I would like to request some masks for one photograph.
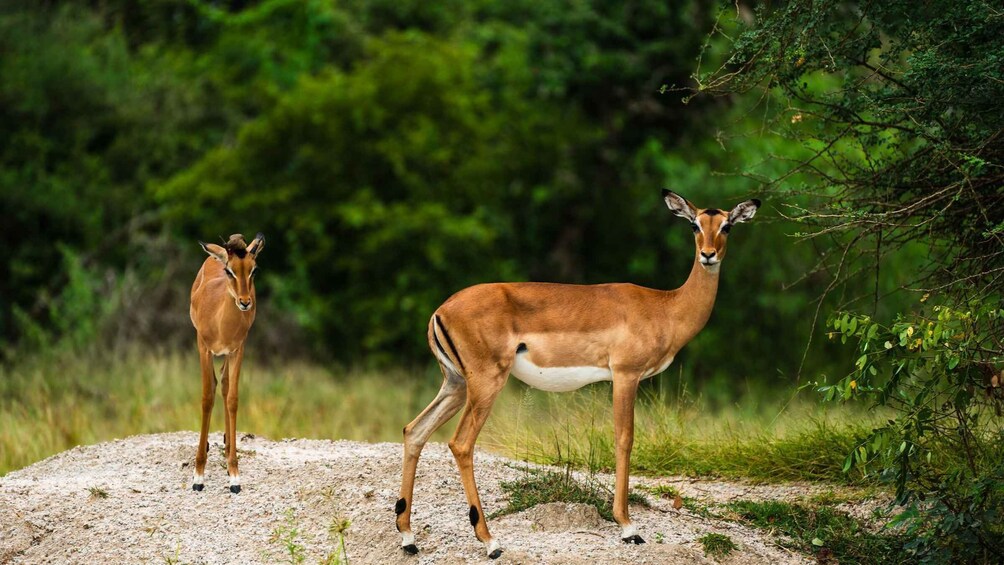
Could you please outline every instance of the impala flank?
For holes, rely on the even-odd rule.
[[[440,392],[427,408],[404,428],[404,455],[402,484],[395,511],[405,553],[418,553],[410,523],[416,467],[423,447],[431,434],[464,406],[464,411],[449,446],[457,462],[469,507],[469,518],[477,539],[484,543],[489,558],[500,557],[502,548],[489,532],[474,478],[473,461],[475,441],[510,373],[532,387],[555,392],[571,391],[597,381],[613,381],[613,415],[615,427],[616,473],[613,513],[625,543],[644,543],[628,515],[629,460],[633,442],[634,406],[639,382],[667,369],[679,350],[703,328],[712,311],[718,286],[719,271],[732,226],[752,219],[761,202],[747,199],[728,212],[716,209],[698,209],[681,196],[665,189],[662,196],[671,211],[691,224],[695,240],[695,258],[689,277],[681,288],[664,292],[628,284],[578,285],[535,283],[498,283],[473,286],[455,294],[436,310],[429,322],[428,341],[445,377]]]

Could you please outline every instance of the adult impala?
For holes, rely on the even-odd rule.
[[[254,321],[256,305],[254,283],[256,260],[265,243],[263,234],[259,233],[249,245],[240,234],[233,234],[224,246],[199,242],[208,255],[196,277],[191,292],[190,316],[196,330],[202,377],[202,419],[192,487],[195,491],[203,490],[208,448],[208,433],[217,382],[214,370],[214,356],[225,356],[222,368],[222,395],[226,409],[224,441],[231,492],[237,494],[241,491],[236,446],[236,417],[238,405],[238,385],[245,340]]]
[[[465,408],[449,446],[457,462],[469,507],[469,517],[477,538],[484,543],[490,559],[501,556],[501,548],[488,530],[473,472],[474,443],[510,373],[532,387],[555,392],[572,391],[595,381],[612,381],[616,456],[616,474],[613,513],[625,543],[645,543],[628,517],[629,460],[633,442],[634,406],[639,382],[665,370],[679,350],[701,330],[711,314],[717,290],[720,264],[725,255],[728,234],[732,225],[752,219],[761,203],[757,199],[744,201],[727,214],[717,209],[698,209],[681,196],[665,189],[662,194],[670,211],[692,223],[696,245],[694,265],[685,284],[676,290],[660,291],[629,284],[577,285],[540,283],[501,283],[477,285],[458,292],[437,309],[429,322],[428,341],[445,377],[437,397],[404,430],[404,453],[402,485],[395,509],[404,552],[418,553],[410,523],[416,467],[423,447],[431,434],[461,408]]]

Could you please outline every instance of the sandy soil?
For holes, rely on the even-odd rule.
[[[198,493],[190,489],[196,433],[172,433],[134,437],[70,450],[0,478],[0,563],[268,563],[292,561],[284,540],[290,539],[308,563],[319,563],[336,552],[338,540],[328,527],[340,517],[352,521],[344,539],[350,563],[403,564],[487,562],[482,544],[474,538],[459,477],[449,450],[444,444],[428,444],[419,465],[412,523],[421,552],[416,557],[403,554],[394,524],[394,506],[399,488],[402,448],[398,443],[369,444],[345,441],[240,439],[243,492],[229,494],[220,433],[212,435],[205,491]],[[810,561],[777,546],[769,535],[751,528],[674,509],[671,501],[649,495],[653,507],[632,506],[632,518],[648,543],[634,547],[620,543],[618,526],[601,519],[592,508],[573,504],[544,505],[490,521],[491,530],[505,551],[497,563],[713,563],[696,539],[709,532],[727,533],[740,547],[722,563],[805,563]],[[657,479],[632,477],[632,486],[672,484],[686,496],[721,502],[735,499],[798,498],[822,489],[816,485],[762,486],[674,477]],[[505,506],[499,482],[522,474],[509,459],[478,451],[475,462],[477,478],[487,513]],[[612,485],[613,477],[602,475],[598,478]]]

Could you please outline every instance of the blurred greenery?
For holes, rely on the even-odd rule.
[[[986,0],[862,3],[834,1],[769,4],[639,0],[444,0],[8,0],[0,5],[0,473],[71,445],[121,434],[195,427],[194,390],[179,374],[196,374],[187,293],[203,256],[195,241],[264,231],[270,243],[260,262],[258,322],[250,336],[249,368],[261,361],[266,379],[253,383],[245,422],[261,433],[391,439],[432,394],[437,378],[424,336],[429,315],[444,299],[470,284],[489,281],[628,282],[667,290],[683,283],[694,256],[690,230],[663,207],[659,189],[672,188],[700,206],[725,208],[754,195],[766,201],[754,222],[735,229],[712,320],[663,377],[645,382],[635,464],[641,471],[868,482],[884,477],[896,485],[913,556],[930,561],[992,562],[1000,557],[1000,461],[1001,279],[1004,268],[1004,125],[1001,111],[1004,13]],[[530,459],[603,468],[611,461],[609,419],[596,423],[609,389],[598,386],[532,413],[577,428],[576,437],[519,423],[525,400],[496,414],[494,446]],[[812,382],[829,399],[875,398],[871,412],[806,406],[797,385]],[[700,399],[698,410],[673,411],[690,393]],[[926,324],[932,335],[896,337]],[[282,405],[295,391],[302,405]]]
[[[500,280],[541,280],[582,283],[628,281],[660,289],[683,283],[694,254],[688,228],[665,211],[658,190],[668,186],[703,206],[728,207],[756,192],[757,181],[734,173],[756,162],[763,175],[783,170],[764,156],[802,148],[776,135],[722,139],[724,125],[756,126],[745,98],[682,101],[659,87],[686,82],[719,8],[702,2],[389,2],[372,0],[224,2],[111,0],[102,2],[13,2],[0,15],[0,137],[0,197],[6,220],[0,228],[0,329],[7,361],[69,341],[77,346],[95,340],[113,349],[142,343],[190,348],[186,285],[202,259],[195,243],[238,231],[267,233],[269,244],[259,285],[264,311],[249,348],[285,358],[304,355],[354,366],[387,367],[429,362],[424,333],[430,312],[450,294],[473,283]],[[794,228],[776,213],[786,202],[769,201],[755,223],[736,232],[712,322],[679,359],[690,381],[704,383],[725,402],[735,397],[738,378],[771,388],[795,380],[814,319],[807,315],[828,281],[817,273],[792,286],[814,263],[816,250],[789,238]],[[845,352],[825,344],[811,349],[804,362],[807,372],[835,372]],[[742,362],[713,363],[728,350]]]

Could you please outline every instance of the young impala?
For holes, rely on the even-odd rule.
[[[679,350],[701,330],[709,318],[717,293],[719,271],[732,225],[752,219],[761,202],[755,200],[744,201],[728,213],[715,209],[698,209],[680,195],[664,189],[663,197],[670,210],[692,224],[696,246],[694,263],[686,283],[676,290],[660,291],[629,284],[577,285],[538,283],[503,283],[475,285],[456,293],[435,311],[428,326],[428,341],[445,377],[437,397],[404,430],[403,479],[395,511],[405,553],[418,553],[410,523],[416,467],[423,447],[431,434],[463,406],[464,411],[449,446],[456,460],[469,506],[469,517],[477,539],[484,543],[490,559],[501,556],[500,544],[489,533],[472,469],[475,441],[510,373],[530,386],[547,391],[566,392],[597,381],[612,381],[616,460],[616,474],[613,513],[625,543],[645,543],[628,517],[629,458],[633,444],[634,406],[639,382],[667,369]]]
[[[231,493],[237,493],[241,491],[236,446],[236,417],[238,405],[238,385],[246,336],[255,319],[255,298],[254,279],[257,258],[266,243],[260,232],[248,246],[241,234],[233,234],[224,246],[199,242],[208,255],[194,281],[191,293],[190,317],[196,330],[202,377],[202,419],[192,487],[196,492],[204,489],[204,472],[207,459],[209,426],[217,383],[214,367],[214,356],[225,356],[222,367],[222,394],[226,411],[224,440]]]

